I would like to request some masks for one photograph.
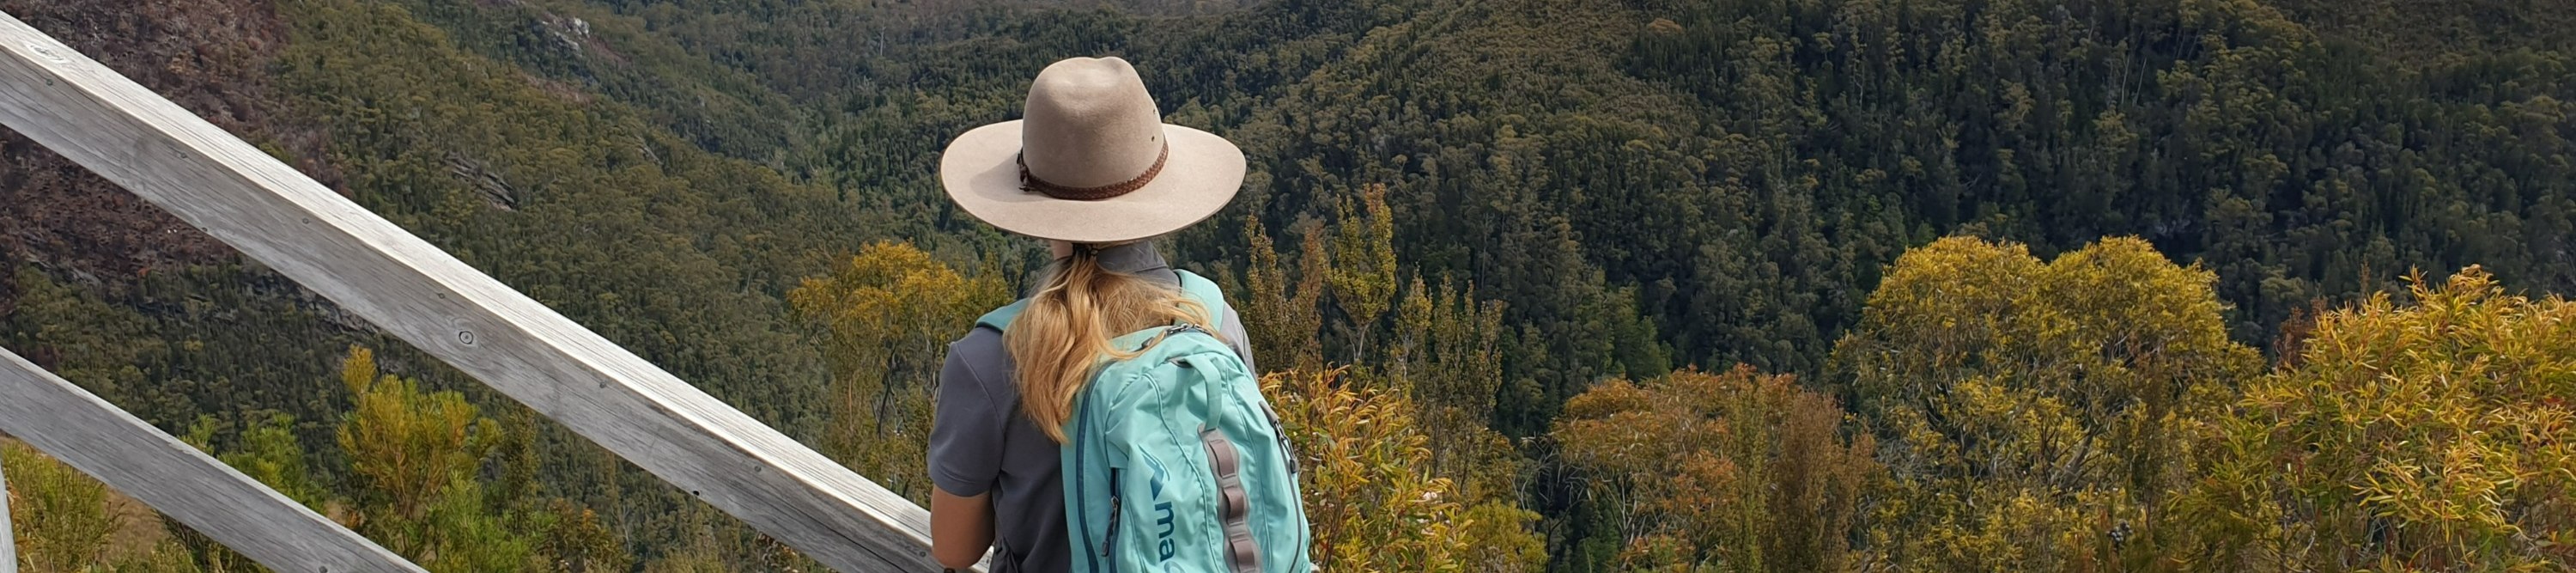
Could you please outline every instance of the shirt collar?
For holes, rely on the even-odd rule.
[[[1101,248],[1096,251],[1097,260],[1103,270],[1132,275],[1146,280],[1169,285],[1179,285],[1179,278],[1159,252],[1152,241],[1138,241],[1133,243]]]

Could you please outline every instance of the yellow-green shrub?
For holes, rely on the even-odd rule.
[[[2200,525],[2200,545],[2184,553],[2201,559],[2198,568],[2339,571],[2563,571],[2576,566],[2576,403],[2576,306],[2555,297],[2537,300],[2509,294],[2481,269],[2473,266],[2438,284],[2417,277],[2403,305],[2384,293],[2319,317],[2294,362],[2252,384],[2232,411],[2217,422],[2200,486],[2178,500],[2178,507]]]
[[[1758,374],[1746,366],[1720,375],[1688,370],[1637,383],[1614,379],[1570,400],[1553,433],[1564,460],[1590,479],[1589,500],[1620,516],[1621,537],[1629,541],[1618,557],[1623,569],[1662,571],[1825,571],[1843,569],[1863,486],[1878,473],[1869,436],[1843,437],[1843,413],[1829,397],[1800,389],[1789,376]]]

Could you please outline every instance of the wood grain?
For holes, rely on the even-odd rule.
[[[0,432],[5,432],[243,554],[277,571],[423,571],[422,569],[94,395],[4,349],[0,352],[0,414]]]
[[[802,553],[843,571],[938,571],[928,551],[927,512],[442,251],[165,99],[12,18],[0,14],[0,122],[116,183],[338,304]]]

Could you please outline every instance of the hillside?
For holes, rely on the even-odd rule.
[[[2292,369],[2321,312],[2387,292],[2405,304],[2410,270],[2431,286],[2474,264],[2503,289],[2535,295],[2576,291],[2576,9],[2548,1],[2060,0],[1010,2],[426,0],[0,0],[4,9],[266,149],[386,217],[721,398],[875,475],[911,470],[899,455],[834,442],[856,415],[835,403],[864,372],[793,293],[895,239],[958,279],[1016,285],[1037,252],[949,208],[931,176],[940,146],[967,127],[1014,116],[1030,74],[1061,56],[1115,54],[1136,62],[1169,118],[1232,138],[1254,161],[1242,198],[1214,220],[1166,241],[1175,258],[1226,282],[1252,320],[1263,363],[1313,375],[1334,364],[1412,400],[1437,472],[1487,518],[1525,507],[1552,571],[1618,570],[1684,546],[1633,546],[1701,518],[1611,508],[1594,488],[1616,460],[1584,457],[1581,423],[1670,388],[1720,388],[1757,399],[1692,407],[1778,409],[1839,431],[1777,429],[1778,440],[1878,439],[1873,469],[1904,487],[1796,502],[1859,504],[1843,527],[1855,564],[1974,569],[1975,560],[1898,543],[1909,527],[1987,527],[1980,542],[2008,546],[2005,524],[2059,528],[2083,513],[2199,499],[2147,474],[2185,472],[2186,428],[2218,417],[2266,368]],[[333,432],[355,412],[341,369],[353,346],[377,349],[371,363],[433,391],[454,390],[523,440],[533,482],[495,520],[594,511],[635,568],[689,562],[752,570],[791,563],[747,531],[63,160],[10,134],[0,154],[0,342],[168,429],[232,453],[281,415],[320,492],[357,500],[373,494]],[[2173,319],[2107,314],[2086,329],[2153,321],[2209,348],[2175,371],[2123,353],[2041,372],[1960,370],[1877,381],[1856,348],[1916,349],[1885,293],[1910,251],[2040,275],[2009,258],[1935,241],[1964,236],[2018,248],[2037,266],[2087,253],[2206,275],[2140,274],[2176,293]],[[2134,445],[2117,469],[2070,463],[2056,483],[1942,458],[1928,434],[1967,444],[2055,444],[2049,434],[1976,441],[1957,404],[1892,402],[1889,393],[1972,382],[2011,389],[1987,404],[2065,402],[2067,440]],[[2175,420],[2140,426],[2116,399],[2058,394],[2062,377],[2100,376],[2105,364],[2180,377],[2133,397]],[[2046,506],[2011,520],[1917,501],[1996,483],[1980,502]],[[889,365],[883,395],[928,387],[931,369]],[[497,456],[466,473],[491,482],[518,469]],[[1959,356],[2030,356],[2010,341]],[[2084,350],[2124,342],[2048,338]],[[930,349],[946,333],[904,333]]]

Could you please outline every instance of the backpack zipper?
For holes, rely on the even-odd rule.
[[[1264,398],[1261,404],[1263,412],[1268,419],[1276,437],[1276,444],[1292,476],[1300,474],[1300,464],[1285,432],[1284,427],[1275,411]]]
[[[1115,563],[1113,555],[1115,540],[1121,515],[1122,497],[1115,491],[1119,484],[1117,468],[1111,468],[1109,481],[1113,492],[1110,499],[1107,527],[1107,533],[1103,540],[1100,555],[1105,558],[1112,558],[1110,571],[1115,571]]]
[[[1214,336],[1214,334],[1196,325],[1187,323],[1182,323],[1163,327],[1159,333],[1140,344],[1136,350],[1140,352],[1155,347],[1172,335],[1193,331]],[[1177,359],[1174,364],[1178,364]]]

